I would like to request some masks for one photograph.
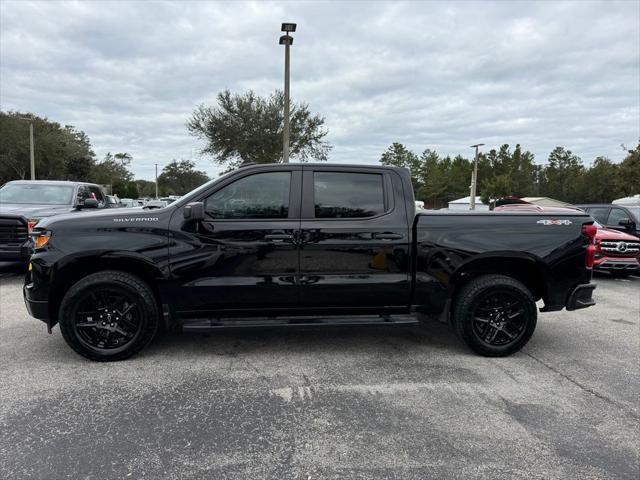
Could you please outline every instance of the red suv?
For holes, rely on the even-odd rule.
[[[640,239],[634,236],[615,230],[604,227],[597,222],[593,223],[598,227],[597,233],[595,238],[596,244],[596,251],[594,265],[595,269],[609,271],[612,275],[624,277],[634,273],[640,273]]]
[[[614,276],[625,277],[631,274],[640,274],[640,239],[632,235],[604,227],[595,220],[594,224],[597,228],[595,239],[595,256],[593,269],[608,271]],[[550,214],[557,213],[567,213],[578,208],[564,207],[543,207],[531,204],[513,204],[496,207],[495,212],[512,212],[516,211],[546,213]]]

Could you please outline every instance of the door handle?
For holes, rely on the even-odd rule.
[[[287,240],[293,240],[293,235],[289,234],[268,234],[264,236],[265,241],[266,240],[270,240],[276,242],[281,242]]]
[[[374,239],[385,240],[398,240],[404,238],[404,235],[400,234],[392,233],[374,233],[373,236]]]

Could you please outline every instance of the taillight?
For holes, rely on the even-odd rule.
[[[38,219],[28,219],[27,226],[28,224],[28,232],[30,233],[38,222]]]
[[[594,243],[595,238],[597,233],[597,228],[594,224],[588,225],[586,224],[582,226],[582,233],[589,238],[590,242],[590,243]]]
[[[596,251],[596,241],[597,227],[592,224],[588,225],[586,224],[582,226],[582,234],[586,236],[589,240],[589,244],[587,245],[585,261],[585,266],[590,269],[593,268],[595,259]]]
[[[586,249],[585,266],[590,269],[593,268],[595,259],[596,248],[594,244],[589,244]]]

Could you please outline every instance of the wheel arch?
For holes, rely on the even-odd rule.
[[[474,257],[457,268],[450,280],[450,285],[452,296],[456,294],[462,286],[472,279],[482,275],[493,274],[504,275],[515,279],[524,284],[536,300],[545,299],[547,295],[547,273],[543,263],[535,257],[511,252],[495,252],[491,254]]]
[[[94,255],[69,259],[63,259],[53,271],[50,283],[51,287],[49,294],[49,313],[54,325],[57,321],[59,309],[66,292],[83,277],[95,273],[108,270],[125,272],[135,276],[146,282],[153,292],[161,309],[160,294],[158,287],[158,280],[162,280],[167,277],[159,268],[144,257],[130,254],[118,254],[108,254]]]

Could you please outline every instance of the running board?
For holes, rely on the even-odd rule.
[[[365,325],[369,326],[376,325],[382,326],[393,325],[417,325],[420,321],[413,315],[381,315],[377,316],[343,316],[291,317],[225,318],[197,319],[190,319],[182,327],[183,331],[205,331],[214,329],[243,328],[286,327],[331,326],[358,326]]]

